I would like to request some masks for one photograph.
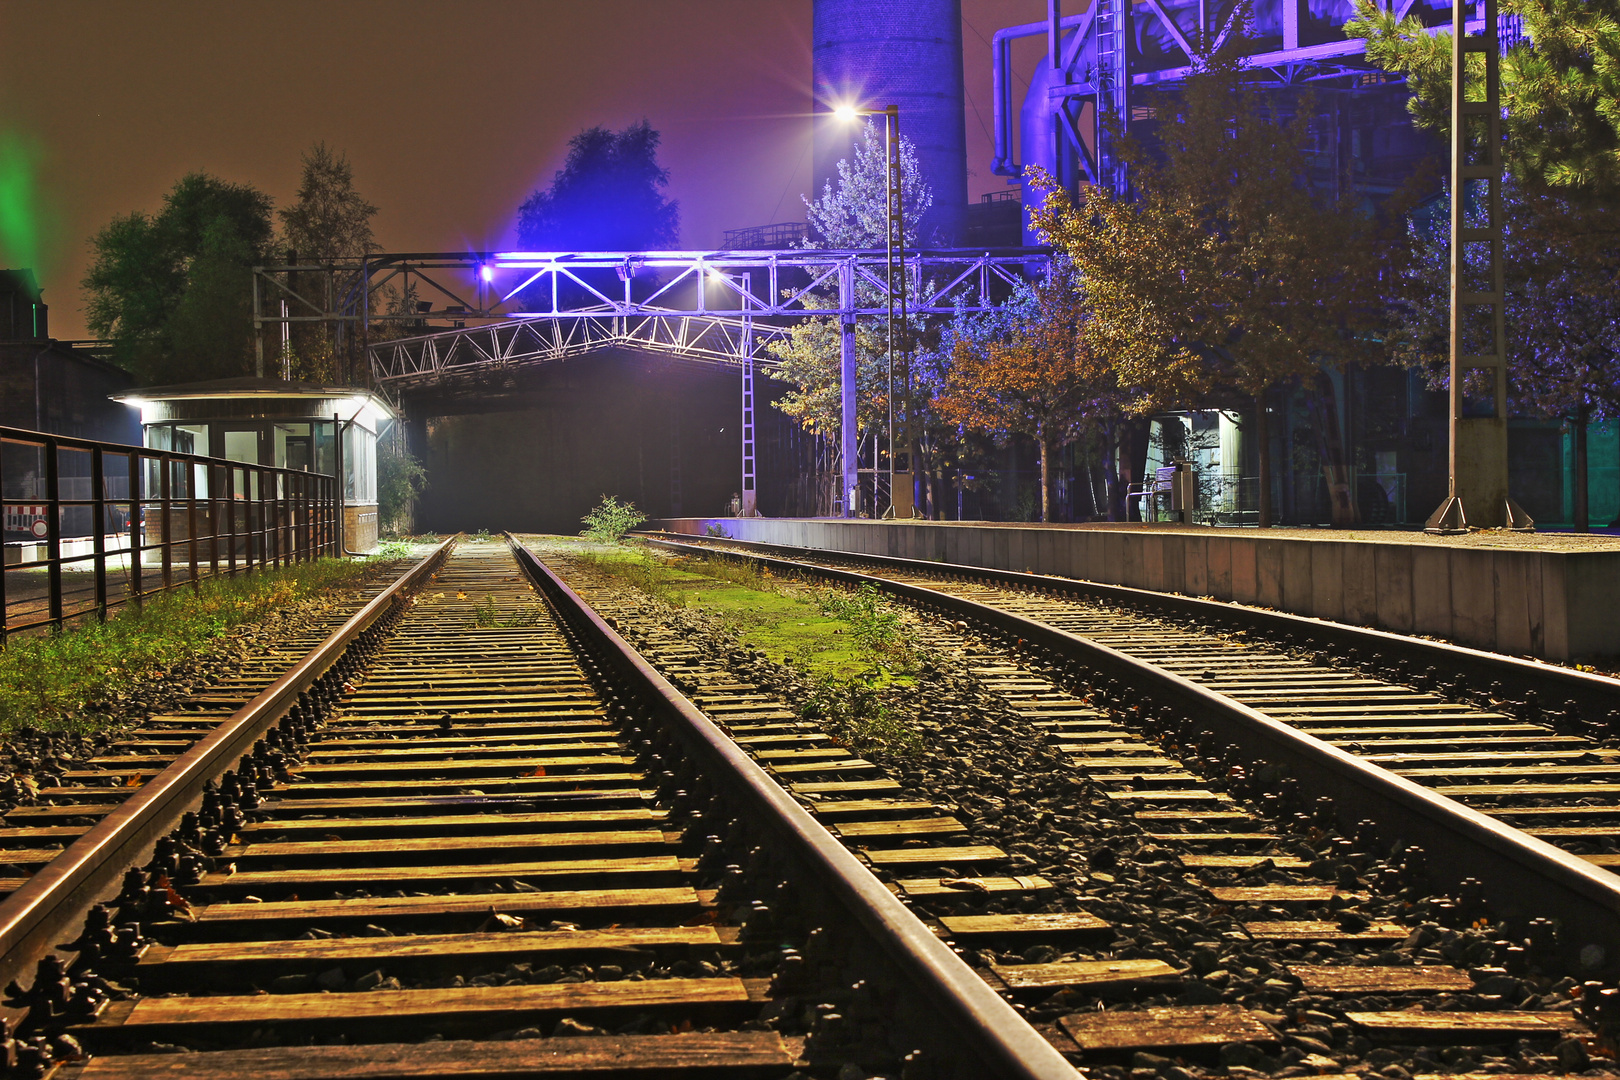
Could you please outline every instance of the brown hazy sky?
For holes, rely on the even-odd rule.
[[[50,223],[40,269],[55,337],[86,337],[78,283],[88,266],[88,238],[117,214],[154,209],[179,176],[196,169],[260,187],[283,206],[294,196],[301,152],[319,139],[349,155],[360,191],[381,208],[374,226],[385,251],[499,248],[508,241],[516,206],[559,167],[571,136],[596,123],[616,128],[645,117],[663,136],[661,159],[671,173],[670,194],[681,202],[684,246],[715,246],[725,229],[803,218],[799,195],[809,191],[811,0],[279,0],[274,1],[0,0],[0,134],[19,132],[40,147],[39,185]],[[963,0],[970,198],[1006,185],[989,171],[991,112],[988,39],[998,27],[1043,18],[1044,0]],[[1033,39],[1018,51],[1021,74],[1037,60],[1043,39]]]

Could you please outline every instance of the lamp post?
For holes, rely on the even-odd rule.
[[[881,516],[887,518],[899,517],[896,496],[895,350],[896,268],[900,271],[901,289],[899,300],[902,331],[906,322],[904,267],[903,198],[897,105],[890,105],[880,110],[862,110],[846,105],[835,110],[835,115],[848,122],[860,116],[884,116],[886,171],[887,415],[887,437],[889,464],[889,506]],[[854,459],[857,442],[854,432],[856,383],[853,360],[853,332],[845,328],[845,361],[841,388],[843,405],[843,444],[845,456],[845,487],[850,492],[845,517],[854,517],[854,502],[859,483]],[[911,516],[913,503],[908,462],[905,497],[899,502],[907,518]],[[874,477],[878,470],[874,459]],[[909,412],[902,419],[909,421]]]

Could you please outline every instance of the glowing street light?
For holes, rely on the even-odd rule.
[[[887,438],[889,454],[889,507],[881,516],[886,518],[897,516],[895,501],[896,454],[895,437],[895,305],[896,249],[899,248],[899,265],[902,287],[900,298],[900,320],[903,328],[906,318],[904,287],[904,245],[901,161],[899,151],[898,106],[890,105],[880,110],[865,110],[844,103],[833,110],[835,116],[848,123],[860,117],[883,115],[884,121],[887,174],[886,195],[886,288],[888,304],[887,319]],[[848,410],[844,420],[850,427],[843,440],[848,456],[845,468],[858,477],[852,466],[855,442],[853,436],[853,410]],[[846,516],[853,516],[855,490],[851,490]],[[909,507],[912,502],[909,491],[905,502]]]

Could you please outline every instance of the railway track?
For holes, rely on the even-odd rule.
[[[1306,736],[1513,827],[1514,832],[1567,850],[1590,867],[1620,867],[1620,680],[1398,635],[1227,605],[1052,578],[908,562],[801,555],[780,567],[865,568],[874,581],[907,588],[912,599],[940,598],[965,613],[997,612],[1015,617],[1008,629],[1025,624],[1055,630],[1133,663],[1120,670],[1153,695],[1149,673],[1165,676],[1160,685],[1196,688]],[[1209,752],[1240,767],[1252,759],[1217,734]],[[1199,733],[1149,715],[1148,727],[1165,726],[1185,739]],[[1115,692],[1127,700],[1131,694],[1116,677]]]
[[[5,1056],[11,1075],[82,1077],[364,1077],[620,1075],[765,1076],[1075,1076],[1072,1068],[849,851],[535,561],[495,543],[439,551],[121,804],[0,905],[0,971],[21,977],[9,988]],[[834,817],[884,836],[886,791],[855,791]],[[830,761],[804,761],[796,782],[836,790],[850,782]],[[938,891],[950,891],[938,861],[915,864]]]
[[[274,640],[255,640],[251,652],[208,677],[204,687],[135,723],[90,737],[24,730],[9,735],[10,773],[0,785],[0,808],[6,823],[0,829],[0,898],[15,891],[70,844],[266,686],[277,679],[390,584],[396,574],[346,590],[319,612],[292,625],[263,630]]]
[[[1211,926],[1260,950],[1280,985],[1254,1005],[1315,1014],[1314,1047],[1344,1049],[1350,1039],[1439,1043],[1523,1039],[1531,1028],[1564,1047],[1553,1064],[1581,1064],[1606,1044],[1589,1030],[1612,1023],[1616,883],[1600,850],[1573,857],[1541,841],[1598,845],[1616,809],[1601,771],[1566,773],[1573,748],[1611,762],[1603,728],[1562,716],[1526,717],[1534,702],[1475,701],[1472,694],[1433,693],[1366,671],[1334,670],[1321,641],[1353,631],[1312,622],[1294,642],[1239,640],[1231,627],[1187,627],[1185,610],[1147,612],[1153,597],[1109,596],[1110,611],[1091,597],[1053,595],[1081,584],[890,563],[866,574],[926,612],[925,640],[945,650],[989,632],[992,647],[972,667],[980,689],[1002,696],[1010,724],[1037,729],[1045,749],[1124,815],[1122,833],[1153,873],[1167,865],[1194,873],[1196,887],[1174,886]],[[668,627],[636,638],[675,677],[740,693],[736,661],[710,654],[702,671],[684,671],[692,644]],[[1078,952],[1052,973],[1012,972],[1014,979],[1083,996],[1121,975],[1082,966],[1132,958],[1129,947]],[[1521,692],[1563,693],[1576,681],[1583,712],[1603,704],[1607,681],[1504,659],[1495,674]],[[1143,980],[1126,1012],[1169,1006],[1177,997],[1149,992],[1154,979],[1224,971],[1194,940],[1160,953],[1170,968]],[[1493,657],[1419,641],[1390,662],[1451,661],[1437,676],[1415,669],[1429,685],[1492,665]],[[860,560],[817,556],[818,569],[775,559],[777,573],[818,573],[853,583]],[[1487,815],[1417,786],[1419,782],[1468,788]],[[1519,752],[1509,784],[1473,755]],[[1115,1034],[1089,1044],[1163,1049],[1176,1043]],[[589,595],[601,606],[642,607],[605,583]],[[1020,967],[992,946],[981,969],[1015,989],[997,968]],[[1032,912],[1052,904],[1029,887],[1012,900]],[[1371,634],[1371,646],[1387,657],[1405,642]],[[959,844],[976,840],[970,797],[957,814],[971,825]],[[1394,1013],[1434,1010],[1425,1027]],[[1076,1014],[1059,1003],[1044,1010],[1061,1023]],[[1166,941],[1178,934],[1168,914],[1156,927]],[[973,938],[955,937],[958,949],[973,954]],[[1455,744],[1475,737],[1487,740],[1477,750]],[[814,752],[814,737],[793,745]]]

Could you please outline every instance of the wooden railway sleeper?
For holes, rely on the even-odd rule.
[[[400,601],[407,574],[387,608],[349,640],[333,662],[293,697],[233,769],[203,782],[199,808],[181,812],[177,826],[154,842],[151,859],[144,868],[131,867],[124,875],[123,886],[112,905],[97,903],[87,909],[80,934],[67,948],[74,955],[70,963],[58,952],[47,952],[37,960],[31,985],[25,990],[14,977],[6,987],[6,1007],[13,1015],[0,1018],[0,1066],[8,1077],[44,1077],[57,1062],[76,1060],[83,1052],[75,1039],[61,1028],[93,1019],[112,1000],[128,996],[128,991],[96,970],[127,971],[150,944],[142,927],[187,915],[190,905],[179,889],[198,883],[233,834],[247,824],[247,813],[259,805],[258,791],[286,778],[287,746],[301,754],[338,703],[341,689],[396,625],[408,606]],[[422,564],[436,563],[449,548],[448,543]]]
[[[807,889],[786,884],[791,880],[832,883],[835,891],[856,887],[873,899],[856,908],[862,921],[899,919],[900,902],[870,879],[870,871],[853,866],[835,876],[785,872],[790,864],[851,864],[852,856],[821,828],[800,832],[812,823],[807,814],[701,714],[682,705],[682,720],[665,726],[686,749],[685,757],[723,756],[752,779],[736,793],[708,790],[676,769],[665,770],[659,803],[670,810],[689,839],[703,838],[699,871],[713,874],[727,896],[752,894],[742,910],[744,940],[770,935],[795,918],[809,932],[798,956],[779,970],[778,987],[799,986],[815,980],[807,970],[844,970],[847,990],[817,993],[808,1046],[830,1049],[856,1044],[881,1010],[895,1015],[904,1030],[921,1030],[926,1010],[963,1017],[953,1041],[964,1031],[984,1032],[989,1013],[1006,1018],[990,1025],[997,1049],[980,1071],[1073,1075],[1061,1058],[910,915],[904,917],[911,946],[947,965],[961,998],[942,994],[934,971],[923,984],[926,996],[902,992],[892,969],[877,963],[879,955],[852,951],[847,935],[835,940],[823,929],[837,919],[837,906],[822,885]],[[588,613],[570,591],[527,552],[515,547],[526,568],[577,620],[594,625],[601,640],[613,632],[599,617]],[[668,685],[632,653],[619,651],[609,659],[641,686]],[[805,822],[786,830],[775,814],[761,815],[760,799]],[[879,936],[883,951],[917,965],[920,958]],[[923,1051],[938,1066],[943,1045]]]

